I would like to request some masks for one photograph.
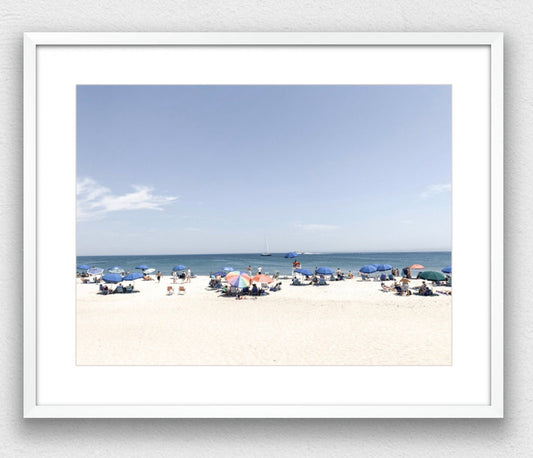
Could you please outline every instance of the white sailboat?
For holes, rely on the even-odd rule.
[[[261,256],[271,256],[271,252],[270,254],[269,250],[268,242],[265,236],[265,251],[261,253]]]

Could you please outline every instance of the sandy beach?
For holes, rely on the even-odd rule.
[[[329,286],[290,286],[290,280],[283,280],[282,289],[267,296],[238,300],[207,289],[209,277],[202,275],[183,285],[186,289],[184,294],[167,295],[167,286],[173,286],[171,277],[163,277],[161,282],[137,280],[134,284],[139,293],[99,296],[97,284],[83,284],[77,279],[77,364],[82,365],[450,365],[452,361],[451,296],[399,296],[392,292],[383,292],[378,281],[365,283],[359,279],[331,282]],[[421,285],[421,280],[412,280],[410,287]],[[440,291],[450,288],[436,287]]]

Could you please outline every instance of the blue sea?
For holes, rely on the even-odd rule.
[[[269,256],[262,256],[258,253],[246,254],[210,254],[188,255],[147,255],[117,256],[77,256],[77,265],[85,264],[94,267],[100,267],[106,271],[111,267],[120,265],[125,271],[136,272],[135,266],[143,264],[160,271],[165,275],[170,275],[174,266],[180,264],[189,267],[194,275],[206,275],[221,270],[225,267],[231,267],[235,270],[247,271],[248,266],[251,265],[255,274],[258,266],[262,266],[262,272],[269,274],[291,274],[292,263],[294,259],[285,259],[285,253],[273,253]],[[388,264],[399,269],[415,264],[422,264],[426,270],[440,271],[445,267],[451,265],[451,251],[440,251],[438,252],[391,252],[339,253],[320,253],[300,254],[297,259],[303,267],[313,271],[316,267],[326,266],[335,270],[339,268],[345,272],[351,271],[355,273],[365,264]]]

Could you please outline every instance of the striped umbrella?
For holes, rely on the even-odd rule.
[[[108,269],[108,272],[118,274],[122,273],[125,270],[122,267],[118,266],[113,266]]]
[[[234,271],[227,274],[226,280],[230,285],[238,288],[242,288],[250,286],[251,282],[250,276],[239,271]]]
[[[269,283],[273,282],[273,278],[267,275],[263,274],[257,274],[251,279],[255,282],[260,283]]]
[[[91,275],[99,275],[103,273],[104,271],[104,269],[96,267],[94,267],[87,270],[87,273]]]

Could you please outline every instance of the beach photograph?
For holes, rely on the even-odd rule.
[[[451,225],[452,90],[450,85],[78,85],[76,91],[76,128],[77,206],[75,278],[76,286],[76,364],[91,366],[207,366],[448,366],[452,364],[452,248]]]

